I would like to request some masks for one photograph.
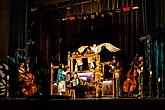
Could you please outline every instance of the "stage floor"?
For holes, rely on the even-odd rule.
[[[58,99],[54,97],[47,97],[42,98],[38,97],[39,98],[29,98],[31,99],[23,98],[10,98],[6,99],[4,98],[0,99],[0,110],[61,110],[59,109],[64,110],[145,110],[149,109],[152,110],[164,110],[165,108],[165,98],[143,98],[139,99],[135,98],[112,98],[108,97],[98,98],[82,98],[70,99],[67,97],[58,98]]]

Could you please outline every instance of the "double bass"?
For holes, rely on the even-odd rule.
[[[127,76],[127,80],[124,82],[123,87],[124,92],[130,93],[134,91],[136,87],[137,84],[135,78],[137,73],[135,68],[134,70],[134,65],[132,65],[131,69],[128,71]]]
[[[33,96],[32,95],[36,94],[38,90],[37,91],[37,87],[35,83],[34,84],[35,78],[33,74],[31,74],[33,73],[27,72],[25,76],[25,79],[21,89],[22,93],[26,96],[25,97]]]

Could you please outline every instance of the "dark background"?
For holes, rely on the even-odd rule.
[[[163,55],[164,51],[164,27],[165,22],[164,16],[165,4],[164,0],[132,0],[120,0],[116,3],[110,2],[109,9],[119,8],[129,6],[134,6],[138,5],[139,9],[133,11],[116,13],[114,12],[112,16],[105,15],[104,19],[99,16],[93,20],[65,21],[60,20],[67,15],[80,15],[81,11],[80,6],[72,6],[71,10],[67,12],[66,8],[58,8],[66,5],[71,5],[79,1],[55,3],[55,2],[50,0],[46,2],[43,0],[28,1],[24,0],[14,0],[10,1],[0,2],[2,10],[5,10],[6,14],[1,10],[1,16],[0,30],[2,37],[1,36],[2,45],[0,49],[1,60],[8,63],[6,56],[8,55],[12,56],[15,48],[22,48],[26,47],[27,39],[31,39],[35,41],[35,44],[31,46],[29,53],[34,61],[38,68],[45,68],[43,73],[41,76],[41,72],[36,73],[40,76],[46,77],[45,81],[49,81],[49,71],[50,63],[58,64],[60,62],[67,63],[67,55],[68,51],[72,52],[79,47],[83,45],[91,45],[94,43],[99,44],[105,42],[109,42],[117,47],[123,50],[117,54],[122,61],[125,65],[125,70],[123,74],[126,74],[129,68],[129,64],[135,55],[136,52],[139,52],[145,55],[145,47],[142,42],[139,42],[138,38],[147,34],[151,34],[153,38],[152,45],[153,43],[152,52],[152,64],[154,76],[153,77],[154,82],[153,85],[153,91],[156,91],[156,80],[160,74],[164,76],[164,59]],[[93,9],[92,11],[89,3],[84,5],[84,14],[94,13],[96,11],[103,11],[107,9],[107,0],[101,0],[101,5],[99,8],[97,3],[93,2]],[[12,80],[10,82],[11,86],[10,90],[11,96],[15,95],[14,91],[16,78],[16,72],[17,70],[11,63],[12,73],[10,76]],[[33,8],[37,8],[37,10],[33,12],[30,10]],[[45,94],[49,94],[48,90]],[[94,26],[92,31],[91,26]],[[46,87],[47,91],[49,87]],[[6,23],[7,25],[3,24]]]

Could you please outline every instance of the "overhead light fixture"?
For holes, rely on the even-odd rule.
[[[96,13],[95,13],[97,17],[99,14],[97,11]]]
[[[62,21],[65,21],[66,19],[67,18],[63,18]]]
[[[131,9],[131,7],[125,7],[124,6],[123,11],[130,11]]]
[[[95,17],[95,15],[93,13],[91,16],[91,19],[94,19]]]
[[[113,12],[111,11],[109,11],[107,12],[109,16],[112,16],[113,14]]]
[[[119,8],[115,9],[116,14],[117,13],[120,13],[122,11],[120,10],[122,9]]]
[[[105,14],[101,13],[101,17],[104,17],[104,15]]]
[[[87,17],[85,16],[82,18],[85,20],[87,20]]]
[[[71,20],[75,20],[75,17],[74,16],[70,16],[69,19]]]
[[[77,19],[80,20],[82,19],[82,16],[77,16]]]
[[[136,7],[132,7],[133,10],[139,9],[139,7],[137,5]]]

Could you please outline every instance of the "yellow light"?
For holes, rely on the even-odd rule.
[[[160,82],[161,78],[159,76],[158,81],[159,82]]]

